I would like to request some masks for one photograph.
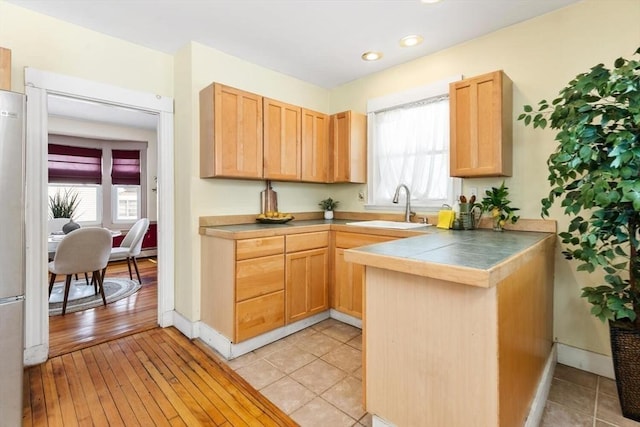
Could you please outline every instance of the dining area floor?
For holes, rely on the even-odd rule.
[[[132,295],[104,306],[100,306],[86,310],[49,317],[49,356],[53,357],[134,333],[157,327],[157,266],[155,258],[140,258],[138,262],[142,283],[141,289]],[[110,262],[107,273],[108,277],[117,277],[130,278],[126,261]]]

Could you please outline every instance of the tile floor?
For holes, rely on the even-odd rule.
[[[359,329],[332,319],[328,319],[304,330],[230,361],[229,365],[238,373],[303,427],[326,426],[338,427],[371,426],[371,418],[365,411],[361,403],[362,389],[362,337]],[[623,418],[620,411],[614,381],[586,372],[558,364],[556,368],[541,427],[587,426],[592,427],[640,427],[640,423]]]
[[[557,363],[542,422],[540,427],[562,427],[566,426],[587,427],[640,427],[640,422],[633,421],[622,416],[617,395],[616,384],[613,380]]]
[[[258,390],[303,427],[326,426],[338,427],[371,426],[371,417],[366,414],[362,404],[362,341],[361,330],[333,319],[328,319],[280,340],[230,361],[229,365]]]

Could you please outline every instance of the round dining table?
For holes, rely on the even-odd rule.
[[[64,239],[66,235],[64,234],[53,233],[48,236],[48,250],[49,258],[52,259],[54,255],[60,242]],[[114,238],[122,235],[121,230],[113,230],[109,229],[113,239]]]

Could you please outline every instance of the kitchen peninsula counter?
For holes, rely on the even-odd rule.
[[[363,325],[366,409],[378,419],[396,426],[428,425],[467,426],[523,426],[552,350],[552,306],[555,233],[550,233],[479,230],[467,231],[434,230],[423,235],[345,251],[345,260],[366,266],[365,278]]]

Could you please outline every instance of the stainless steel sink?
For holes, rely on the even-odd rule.
[[[372,220],[370,221],[362,221],[345,223],[347,224],[345,225],[377,228],[400,229],[409,229],[418,228],[428,226],[431,224],[414,223],[408,222],[387,221],[385,220]]]

